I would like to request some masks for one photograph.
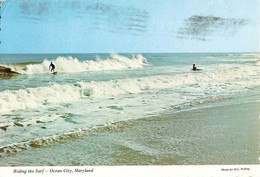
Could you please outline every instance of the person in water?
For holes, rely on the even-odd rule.
[[[55,65],[51,62],[50,66],[49,67],[49,68],[51,71],[53,73],[55,69]]]
[[[197,68],[194,63],[193,66],[192,70],[197,70]]]

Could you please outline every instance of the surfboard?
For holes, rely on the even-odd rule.
[[[52,74],[57,74],[57,72],[53,72]]]
[[[191,69],[193,71],[201,71],[203,69],[195,69],[197,70]]]

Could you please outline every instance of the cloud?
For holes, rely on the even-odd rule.
[[[184,22],[183,26],[178,29],[177,36],[179,38],[186,38],[205,41],[211,39],[209,38],[215,35],[226,36],[227,36],[227,34],[231,36],[235,34],[239,29],[248,24],[248,20],[244,19],[234,18],[226,18],[211,16],[202,16],[194,15],[184,20]]]
[[[139,9],[132,7],[123,7],[109,4],[99,3],[95,3],[91,4],[86,4],[82,6],[81,7],[80,11],[79,11],[82,17],[87,16],[91,16],[92,18],[92,24],[95,29],[99,29],[103,31],[106,31],[114,33],[127,33],[136,35],[141,34],[147,30],[149,16],[147,12],[147,11]]]
[[[46,20],[73,20],[80,19],[82,22],[82,26],[87,26],[91,29],[114,33],[124,33],[137,35],[141,35],[147,30],[149,15],[147,11],[137,8],[133,7],[113,5],[108,3],[101,3],[97,1],[85,1],[64,1],[60,2],[50,1],[35,2],[29,1],[21,1],[19,5],[20,12],[22,13],[22,18],[29,21],[33,23],[40,23]]]

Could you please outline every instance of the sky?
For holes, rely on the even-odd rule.
[[[260,0],[7,0],[2,4],[1,11],[0,52],[3,53],[114,53],[149,53],[170,52],[174,53],[201,52],[259,52],[260,30]]]

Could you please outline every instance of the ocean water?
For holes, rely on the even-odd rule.
[[[259,163],[259,138],[258,134],[260,110],[260,53],[229,53],[187,54],[155,53],[153,54],[32,54],[0,55],[0,65],[9,68],[21,74],[8,78],[0,78],[0,165],[99,165],[184,164],[206,164],[237,163],[250,164]],[[51,61],[55,64],[57,75],[51,74],[48,68]],[[193,62],[201,71],[191,71]],[[211,148],[207,145],[213,142],[217,145]],[[233,159],[226,156],[233,151]],[[58,153],[63,154],[59,157],[51,158]],[[234,153],[234,146],[238,156]]]

